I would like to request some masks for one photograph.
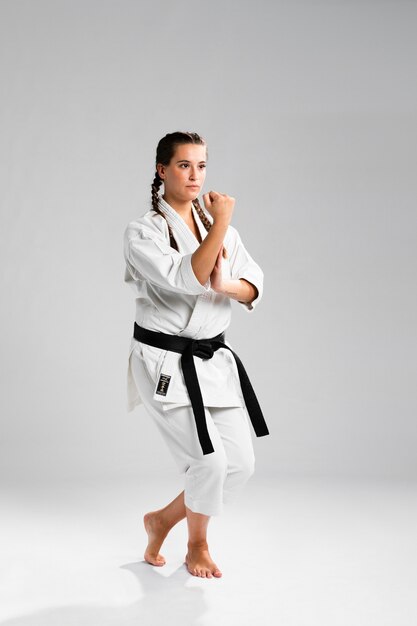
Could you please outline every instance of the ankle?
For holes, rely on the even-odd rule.
[[[206,539],[202,539],[192,540],[189,539],[187,545],[188,549],[191,550],[197,549],[196,550],[208,549],[208,544]]]
[[[163,510],[159,510],[158,513],[157,518],[159,525],[167,531],[168,531],[174,526],[176,522],[169,518]]]

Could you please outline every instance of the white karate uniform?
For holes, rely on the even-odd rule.
[[[132,336],[128,356],[127,385],[127,410],[132,411],[136,405],[143,404],[155,420],[177,462],[180,471],[186,474],[185,503],[192,510],[214,516],[221,512],[223,503],[232,501],[253,471],[254,459],[249,420],[240,384],[236,362],[229,349],[218,348],[209,360],[193,356],[206,414],[207,425],[215,452],[203,456],[197,435],[192,407],[181,368],[181,354],[141,343]],[[210,289],[210,277],[203,286],[195,276],[191,263],[191,256],[200,244],[184,219],[159,195],[159,206],[171,227],[180,251],[171,248],[166,220],[152,209],[127,225],[124,234],[124,254],[126,265],[124,280],[133,289],[136,299],[135,321],[138,325],[151,330],[197,339],[211,338],[225,331],[231,321],[231,299]],[[236,228],[229,225],[223,242],[229,255],[228,259],[222,258],[222,272],[225,279],[244,278],[257,287],[258,294],[251,304],[240,303],[248,312],[252,312],[261,299],[263,292],[263,272],[245,248]],[[161,373],[171,377],[166,395],[156,394]],[[193,206],[193,214],[203,240],[208,234]],[[208,219],[212,222],[212,216],[203,208]],[[225,343],[234,349],[226,338]]]

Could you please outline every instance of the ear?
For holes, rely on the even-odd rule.
[[[163,165],[161,164],[157,164],[156,168],[159,175],[161,179],[164,179],[164,169],[165,169]]]

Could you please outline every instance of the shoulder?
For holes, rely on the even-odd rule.
[[[170,236],[169,235],[167,223],[164,217],[152,209],[149,209],[142,215],[130,221],[127,225],[124,232],[124,239],[129,240],[137,236],[150,237],[160,236],[165,238]]]

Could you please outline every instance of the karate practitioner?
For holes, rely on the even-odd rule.
[[[166,563],[159,550],[170,529],[186,516],[189,536],[185,563],[190,574],[202,577],[220,577],[222,573],[210,556],[207,541],[207,529],[210,515],[220,515],[224,504],[235,500],[254,471],[255,459],[251,436],[251,422],[257,436],[270,434],[244,366],[224,335],[231,319],[231,299],[236,300],[250,313],[254,310],[263,294],[263,272],[244,247],[237,230],[230,224],[235,202],[233,197],[213,191],[203,194],[204,210],[197,199],[206,177],[207,147],[203,138],[196,133],[174,132],[163,137],[157,145],[155,178],[152,184],[152,208],[128,224],[124,233],[125,281],[135,292],[136,312],[129,353],[127,379],[128,412],[141,402],[161,433],[184,479],[184,490],[164,508],[144,514],[144,525],[149,539],[143,558],[150,564],[160,566]],[[164,195],[157,193],[163,182]]]

